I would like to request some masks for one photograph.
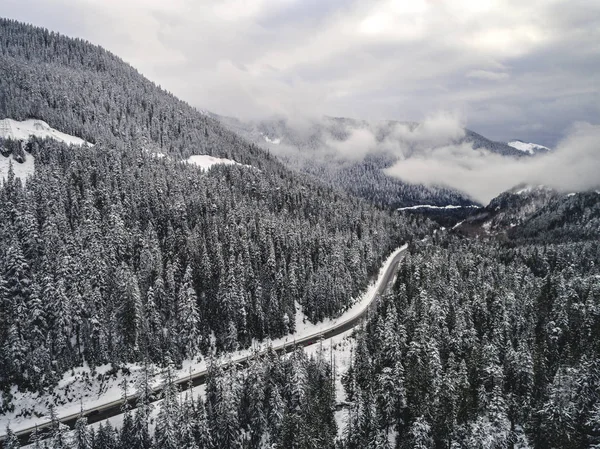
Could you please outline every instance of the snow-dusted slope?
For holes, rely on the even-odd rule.
[[[537,144],[533,143],[529,143],[523,142],[519,140],[508,142],[508,145],[520,151],[530,154],[544,153],[550,151],[550,148]]]
[[[103,376],[116,367],[109,365],[97,366],[93,370],[86,364],[66,372],[52,392],[43,392],[19,391],[15,385],[11,390],[15,406],[14,410],[0,415],[0,438],[9,424],[13,431],[21,431],[48,422],[49,414],[48,404],[53,403],[55,412],[62,418],[80,413],[82,406],[88,410],[116,401],[120,401],[124,379],[127,383],[130,394],[135,394],[135,383],[143,368],[142,364],[132,363],[125,364],[116,376]],[[378,276],[359,297],[353,299],[349,308],[337,318],[326,319],[316,324],[311,323],[297,304],[296,333],[278,339],[261,342],[255,341],[250,349],[244,349],[229,354],[227,361],[241,361],[257,351],[264,351],[269,347],[276,349],[291,345],[306,338],[313,337],[317,340],[329,329],[339,327],[361,315],[376,299],[380,290],[391,279],[386,276],[400,254],[409,248],[407,243],[393,251],[381,266]],[[206,371],[208,359],[199,358],[183,360],[181,369],[174,371],[175,379],[186,379],[194,373]],[[159,367],[151,367],[156,376],[152,382],[153,387],[158,387],[161,383]],[[342,336],[349,335],[343,332]]]
[[[34,157],[30,153],[25,152],[26,158],[24,162],[20,163],[14,160],[13,156],[11,155],[7,157],[0,155],[0,185],[8,173],[11,160],[15,177],[25,180],[29,175],[33,174],[35,161]]]
[[[69,144],[78,145],[89,144],[83,139],[64,133],[52,128],[45,122],[40,120],[30,119],[22,121],[18,121],[10,119],[2,119],[0,122],[0,138],[8,138],[18,140],[28,140],[30,136],[34,136],[42,138],[51,138]]]
[[[402,211],[406,210],[429,209],[452,209],[473,208],[477,208],[480,206],[474,205],[463,206],[457,205],[436,206],[434,205],[414,205],[416,206],[402,207],[397,209],[397,210]]]
[[[208,170],[214,165],[218,164],[233,165],[242,165],[235,161],[228,159],[223,158],[219,158],[207,155],[191,155],[187,160],[188,163],[196,165],[203,169]]]
[[[32,136],[43,138],[51,138],[66,144],[81,145],[91,145],[83,139],[64,133],[52,128],[45,122],[40,120],[30,119],[22,121],[18,121],[10,119],[2,119],[0,122],[0,138],[26,141]],[[21,163],[15,161],[12,155],[5,157],[0,154],[0,182],[5,178],[8,172],[10,163],[12,162],[14,172],[16,177],[24,179],[34,172],[35,158],[30,154],[25,151],[25,161]]]

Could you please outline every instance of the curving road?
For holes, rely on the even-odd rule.
[[[295,340],[293,344],[287,343],[273,347],[274,351],[281,354],[291,352],[298,346],[305,347],[321,340],[329,339],[349,330],[358,325],[369,312],[369,309],[375,305],[380,295],[386,291],[392,282],[398,265],[407,252],[404,246],[394,257],[383,275],[378,288],[372,300],[364,310],[347,320],[333,325],[328,329]],[[73,429],[76,421],[81,415],[86,416],[90,424],[110,418],[117,415],[122,414],[123,400],[118,400],[85,410],[81,413],[74,414],[60,418],[60,422]],[[204,370],[193,374],[185,378],[179,379],[174,383],[185,391],[190,385],[194,387],[205,383],[208,371]],[[28,444],[31,433],[37,428],[38,432],[51,426],[49,422],[15,432],[22,444]],[[253,354],[223,364],[225,369],[233,364],[243,367],[247,364],[249,359],[257,356]],[[138,396],[132,395],[126,400],[130,407],[135,409]],[[153,389],[153,402],[160,399],[161,387]]]

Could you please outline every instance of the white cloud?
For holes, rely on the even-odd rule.
[[[600,184],[600,126],[587,123],[580,123],[575,125],[552,153],[525,160],[508,158],[482,150],[475,151],[469,144],[445,146],[431,149],[418,156],[399,162],[386,171],[388,175],[395,176],[410,183],[440,184],[464,191],[480,202],[485,203],[500,193],[520,183],[542,184],[563,191],[576,191],[597,188]]]
[[[370,150],[374,150],[377,145],[377,142],[372,132],[367,129],[360,128],[358,129],[353,129],[347,139],[342,141],[331,139],[326,140],[326,145],[336,151],[337,154],[341,159],[353,161],[358,160],[362,160]]]

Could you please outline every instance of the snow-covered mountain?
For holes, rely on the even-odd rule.
[[[303,152],[314,150],[330,155],[339,151],[343,144],[351,144],[362,138],[358,143],[366,145],[370,148],[342,149],[343,155],[354,157],[353,151],[364,154],[368,151],[384,151],[391,146],[401,146],[405,156],[417,154],[424,149],[446,145],[468,143],[475,149],[485,148],[491,152],[505,156],[520,157],[527,156],[526,152],[505,143],[491,140],[469,129],[457,129],[444,135],[444,131],[433,132],[424,130],[421,123],[388,120],[382,121],[371,121],[340,117],[329,117],[315,118],[296,123],[285,119],[277,119],[253,121],[243,121],[235,118],[211,114],[227,127],[258,145],[266,146],[273,151],[289,152],[291,148]]]
[[[545,146],[533,143],[529,143],[518,140],[515,140],[507,143],[509,146],[523,152],[524,153],[532,155],[543,154],[552,150]]]
[[[444,186],[413,185],[387,175],[383,171],[394,164],[402,154],[406,157],[412,157],[427,147],[429,141],[419,123],[390,121],[370,121],[336,117],[325,117],[297,122],[281,119],[254,121],[242,121],[235,118],[211,114],[228,128],[278,157],[290,168],[300,172],[311,174],[326,183],[372,201],[377,205],[393,209],[424,204],[439,206],[454,205],[470,205],[474,202],[464,194]],[[524,153],[500,142],[494,142],[470,130],[458,129],[447,137],[432,136],[433,146],[468,143],[475,149],[486,148],[493,152],[512,157],[527,157]]]
[[[594,191],[571,193],[560,192],[544,185],[531,185],[521,184],[497,196],[484,208],[478,210],[455,227],[459,232],[470,235],[503,235],[513,239],[543,240],[583,239],[597,238],[600,234],[600,192]]]

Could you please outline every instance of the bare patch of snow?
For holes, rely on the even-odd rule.
[[[50,138],[71,145],[91,145],[83,139],[61,132],[51,127],[45,122],[40,120],[32,119],[21,121],[12,120],[7,118],[0,120],[0,137],[18,140],[28,140],[32,135],[41,138]]]
[[[70,145],[92,145],[82,139],[62,132],[50,127],[45,121],[31,119],[20,121],[7,118],[0,120],[0,138],[25,141],[34,136],[41,138],[50,138],[64,143]],[[35,166],[35,158],[30,154],[25,152],[26,160],[22,163],[16,162],[11,154],[7,157],[0,156],[0,182],[7,176],[10,163],[12,162],[15,177],[25,180],[29,175],[33,174]]]
[[[488,234],[492,233],[491,232],[491,221],[487,221],[482,225],[482,229]]]
[[[12,163],[14,173],[16,177],[21,179],[24,181],[29,175],[33,174],[35,165],[35,157],[25,151],[26,160],[22,163],[20,163],[14,160],[12,154],[7,157],[0,155],[0,185],[6,177],[8,173],[10,164]]]
[[[222,158],[215,157],[207,155],[191,155],[187,160],[188,163],[198,166],[204,170],[208,170],[213,166],[217,164],[232,165],[243,165],[233,160]]]
[[[471,208],[477,208],[480,206],[472,205],[465,206],[453,205],[440,206],[430,205],[416,205],[414,206],[398,208],[397,210],[403,211],[404,210],[430,209],[450,209]]]
[[[281,143],[281,139],[279,138],[274,138],[272,139],[265,135],[264,138],[266,142],[271,143],[275,145],[277,145]]]

